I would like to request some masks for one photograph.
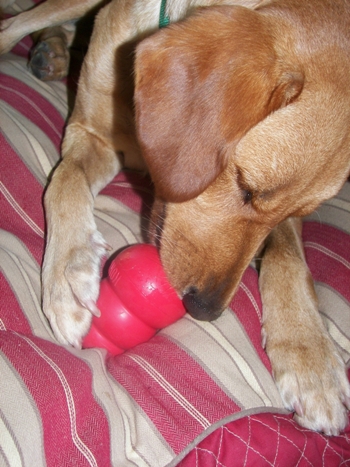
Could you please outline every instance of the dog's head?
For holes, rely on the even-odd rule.
[[[295,59],[281,56],[275,31],[266,17],[257,12],[240,7],[217,7],[202,10],[181,23],[173,25],[142,42],[136,51],[136,79],[135,100],[137,129],[142,151],[156,188],[156,201],[152,212],[151,237],[159,244],[162,262],[171,282],[183,298],[188,311],[196,318],[206,320],[215,319],[229,303],[248,264],[273,227],[290,215],[303,215],[311,211],[324,199],[332,195],[334,190],[326,193],[321,167],[308,157],[323,144],[305,151],[304,144],[311,131],[315,131],[312,112],[301,120],[298,103],[303,101],[305,78],[303,66]]]

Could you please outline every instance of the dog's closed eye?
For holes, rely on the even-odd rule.
[[[243,190],[243,196],[244,204],[247,204],[251,202],[253,198],[253,192],[249,190]]]

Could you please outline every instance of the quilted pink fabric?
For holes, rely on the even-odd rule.
[[[350,465],[349,430],[337,439],[331,439],[313,433],[298,426],[290,417],[273,414],[255,414],[222,426],[196,446],[184,460],[179,463],[177,467],[193,467],[197,466],[214,467],[248,467],[255,466],[264,467],[271,466],[327,467],[346,466]]]
[[[0,402],[0,465],[19,466],[116,466],[240,467],[245,466],[350,466],[350,427],[341,436],[329,438],[299,427],[284,409],[272,378],[269,361],[261,346],[260,328],[262,316],[256,270],[248,268],[230,309],[215,323],[199,323],[187,316],[159,333],[148,342],[118,357],[112,357],[100,348],[80,351],[58,345],[40,308],[40,268],[44,249],[45,227],[42,198],[49,174],[59,159],[59,149],[67,111],[67,88],[65,83],[40,83],[26,70],[26,59],[29,43],[26,39],[11,53],[0,58]],[[316,282],[322,315],[345,360],[350,360],[350,183],[347,183],[337,198],[328,202],[304,226],[304,240],[307,259]],[[118,175],[96,200],[95,215],[98,227],[115,250],[143,240],[143,231],[152,198],[152,190],[148,178],[125,172]]]

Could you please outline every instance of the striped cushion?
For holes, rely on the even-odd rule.
[[[79,350],[57,345],[40,307],[40,267],[43,255],[45,226],[42,205],[42,196],[48,175],[58,160],[61,137],[68,110],[66,85],[62,82],[40,83],[26,70],[26,57],[30,42],[24,39],[13,53],[0,57],[0,172],[1,176],[0,221],[0,417],[0,465],[49,466],[77,465],[82,466],[184,466],[300,465],[345,465],[350,456],[349,433],[330,439],[297,426],[283,408],[271,375],[270,364],[260,345],[261,306],[256,272],[252,267],[247,270],[232,305],[221,318],[212,323],[197,322],[187,316],[159,333],[148,342],[118,357],[111,357],[101,349]],[[321,312],[345,359],[349,362],[350,348],[350,247],[350,184],[346,184],[339,196],[325,204],[305,225],[304,236],[307,258],[316,282]],[[146,213],[152,199],[150,180],[128,172],[121,172],[96,199],[95,214],[98,227],[114,250],[142,240],[142,215]]]

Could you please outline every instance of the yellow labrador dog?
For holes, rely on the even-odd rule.
[[[54,174],[45,197],[48,232],[43,271],[43,308],[59,342],[79,347],[97,309],[100,261],[107,247],[96,226],[93,214],[94,197],[123,166],[149,170],[155,185],[156,197],[152,215],[151,240],[158,246],[165,271],[193,317],[204,320],[216,319],[232,299],[245,269],[258,250],[263,253],[260,278],[264,317],[263,338],[285,406],[295,412],[300,425],[332,435],[339,433],[347,424],[347,410],[350,406],[350,390],[344,364],[326,330],[319,314],[313,283],[304,259],[299,218],[313,211],[320,203],[336,194],[348,176],[350,168],[350,2],[346,0],[167,0],[113,0],[99,11],[81,75],[75,108],[68,125],[63,144],[63,159]],[[48,0],[34,10],[3,22],[0,43],[1,51],[6,50],[25,34],[80,17],[98,4],[95,0]],[[159,29],[159,18],[170,26]]]

